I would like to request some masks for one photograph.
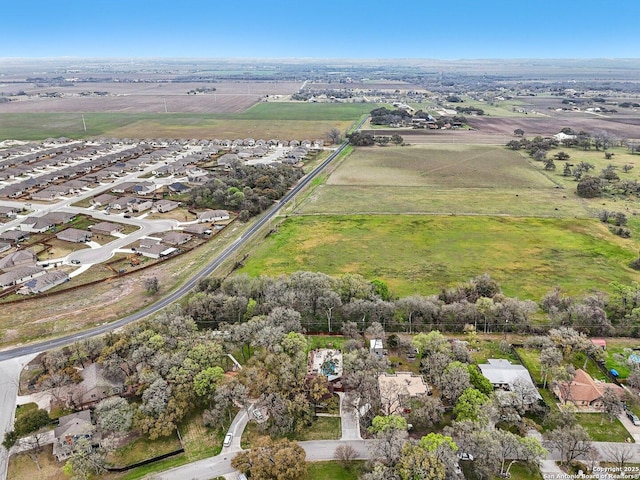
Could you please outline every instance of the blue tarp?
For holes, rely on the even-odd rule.
[[[618,377],[619,375],[619,373],[614,369],[610,369],[611,376],[612,374],[614,377]]]

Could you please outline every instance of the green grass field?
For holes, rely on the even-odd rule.
[[[611,281],[627,283],[640,279],[640,275],[626,266],[637,254],[633,242],[622,240],[612,234],[598,220],[544,218],[384,215],[377,216],[353,215],[349,216],[309,216],[288,218],[280,226],[277,233],[271,235],[253,251],[241,271],[254,275],[276,275],[302,270],[321,271],[329,274],[358,273],[369,279],[380,278],[387,282],[395,295],[429,294],[487,272],[500,283],[507,294],[538,300],[555,285],[570,294],[584,293],[594,289],[607,290]]]

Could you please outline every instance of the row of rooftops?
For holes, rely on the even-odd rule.
[[[0,181],[9,183],[0,189],[0,197],[17,198],[29,191],[33,200],[50,200],[60,195],[72,194],[125,174],[173,158],[172,162],[166,162],[153,173],[157,175],[171,174],[188,176],[191,183],[206,183],[209,178],[206,171],[197,168],[196,164],[220,153],[214,142],[219,142],[219,147],[231,150],[218,159],[218,165],[228,165],[234,160],[245,160],[264,157],[272,146],[285,144],[293,148],[285,154],[282,163],[297,163],[308,154],[308,148],[322,148],[321,140],[316,142],[291,140],[287,142],[245,139],[241,141],[213,140],[199,151],[189,153],[179,158],[179,154],[185,151],[182,146],[174,145],[159,147],[152,143],[139,142],[131,144],[122,144],[116,149],[112,143],[85,144],[79,141],[48,148],[29,145],[0,150]]]
[[[6,159],[0,163],[4,163],[4,169],[0,164],[0,181],[12,181],[0,190],[0,196],[11,197],[17,197],[30,190],[40,190],[51,188],[51,194],[65,194],[91,187],[110,178],[115,178],[127,172],[137,171],[146,166],[158,163],[177,153],[171,149],[166,149],[153,151],[148,147],[133,146],[117,152],[101,154],[97,151],[93,158],[74,157],[70,158],[52,157],[43,161],[46,165],[41,162],[31,164],[18,162],[21,157]],[[60,185],[52,185],[62,180],[68,180]],[[50,167],[60,167],[51,172]],[[48,198],[45,192],[44,199]],[[26,176],[30,178],[18,178]]]

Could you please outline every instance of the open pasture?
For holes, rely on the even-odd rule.
[[[340,163],[324,184],[318,186],[292,210],[297,214],[342,214],[365,213],[393,214],[412,213],[458,215],[505,215],[551,217],[586,217],[592,215],[573,192],[575,185],[561,188],[519,152],[508,151],[504,146],[439,144],[435,145],[416,145],[401,147],[373,147],[356,149]]]
[[[352,215],[348,216],[310,216],[289,218],[252,253],[241,270],[252,275],[265,274],[275,276],[300,270],[320,271],[330,274],[358,273],[369,279],[380,278],[387,282],[396,296],[437,293],[442,287],[450,286],[486,272],[500,283],[508,295],[538,300],[553,287],[558,286],[570,294],[583,294],[593,290],[608,290],[610,282],[630,283],[640,279],[640,275],[626,266],[638,254],[635,242],[618,238],[597,220],[581,219],[531,218],[470,216],[439,216],[383,215],[377,216]]]
[[[499,188],[507,186],[511,189],[526,188],[553,188],[554,184],[534,169],[522,155],[499,146],[459,145],[432,145],[427,147],[418,145],[406,147],[372,147],[355,149],[328,179],[327,185],[352,185],[412,187],[417,186],[439,188]]]
[[[345,214],[394,214],[475,215],[582,218],[591,217],[596,213],[589,208],[590,204],[582,202],[570,191],[559,189],[495,189],[483,188],[437,189],[429,187],[366,186],[344,185],[329,185],[323,184],[315,188],[303,201],[292,208],[291,212],[304,215]]]

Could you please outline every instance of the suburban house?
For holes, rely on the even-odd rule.
[[[15,218],[15,217],[19,210],[17,207],[4,206],[0,206],[0,216],[5,216],[11,218]]]
[[[100,235],[113,235],[119,233],[123,230],[123,226],[121,225],[108,222],[99,222],[99,223],[92,225],[88,227],[93,234]]]
[[[12,247],[11,243],[5,242],[0,241],[0,253],[4,252],[8,250]]]
[[[92,236],[92,232],[87,231],[74,228],[68,228],[56,234],[56,238],[60,240],[76,243],[82,243],[90,241]]]
[[[52,228],[54,225],[49,219],[36,217],[31,216],[26,218],[23,222],[19,224],[19,228],[24,231],[36,233],[42,233]]]
[[[31,279],[24,283],[17,293],[25,295],[32,294],[38,294],[46,291],[56,286],[69,281],[69,277],[67,273],[60,270],[53,270],[43,274],[43,275]]]
[[[114,195],[109,194],[105,193],[106,194],[102,194],[95,197],[91,200],[92,205],[98,206],[99,207],[107,205],[117,199],[118,198]]]
[[[150,200],[136,200],[138,201],[132,202],[129,206],[129,208],[134,212],[141,212],[149,209],[153,207],[153,202]]]
[[[157,259],[167,256],[177,251],[176,247],[171,247],[163,244],[156,240],[146,239],[140,239],[140,244],[137,248],[137,252],[145,256],[150,258]]]
[[[87,440],[91,442],[95,428],[91,421],[91,415],[89,410],[86,410],[64,416],[59,418],[59,425],[54,431],[53,453],[58,461],[62,461],[67,459],[74,453],[77,443],[81,440]]]
[[[22,283],[28,280],[44,274],[45,272],[44,268],[36,265],[31,266],[26,266],[13,269],[2,274],[0,274],[0,287],[3,288]]]
[[[124,196],[125,197],[118,198],[109,203],[109,208],[117,210],[126,210],[129,206],[131,204],[136,202],[136,199],[134,197]]]
[[[192,188],[180,182],[175,182],[167,186],[168,190],[173,193],[180,194],[188,191]]]
[[[208,225],[198,224],[190,224],[192,225],[187,225],[183,228],[183,232],[196,235],[203,236],[207,236],[212,234],[213,232]]]
[[[402,413],[403,410],[402,401],[406,399],[430,394],[430,388],[425,382],[423,377],[409,372],[398,372],[394,374],[383,373],[378,377],[378,381],[381,400],[382,411],[387,415]]]
[[[190,241],[193,237],[189,234],[178,232],[167,232],[163,237],[162,241],[166,244],[175,246],[184,244]]]
[[[50,201],[61,195],[65,195],[69,193],[68,189],[56,185],[54,185],[30,194],[30,198],[34,200],[46,201]]]
[[[76,218],[76,214],[70,213],[61,212],[53,211],[54,212],[49,212],[42,216],[41,218],[46,220],[50,222],[54,225],[58,225],[63,224],[70,222]]]
[[[21,230],[7,230],[7,231],[0,233],[0,240],[7,241],[13,244],[16,244],[25,240],[29,239],[29,234]]]
[[[26,266],[32,266],[36,264],[37,260],[36,254],[32,250],[28,249],[19,250],[8,255],[0,259],[0,270],[5,271],[11,270],[19,268]]]
[[[27,217],[19,226],[20,230],[38,233],[44,232],[52,228],[56,225],[67,223],[71,221],[75,218],[75,214],[60,212],[50,212],[40,217]]]
[[[556,384],[553,390],[555,394],[561,402],[565,404],[569,402],[574,404],[577,408],[592,408],[597,409],[602,405],[601,398],[607,388],[611,389],[619,396],[621,400],[624,399],[625,393],[624,389],[615,384],[598,381],[593,379],[588,373],[581,369],[577,369],[573,380],[568,384],[564,385],[560,383]]]
[[[591,341],[594,345],[602,349],[602,350],[606,350],[606,340],[599,338],[592,338]]]
[[[516,383],[521,383],[525,385],[530,386],[535,393],[538,400],[541,397],[527,369],[521,365],[511,364],[507,359],[487,359],[488,363],[478,365],[482,373],[492,384],[495,389],[511,391]]]
[[[229,212],[225,210],[205,210],[197,215],[198,222],[202,223],[213,222],[218,221],[229,220],[230,218]]]
[[[154,208],[157,212],[162,213],[168,212],[175,209],[179,206],[180,206],[180,202],[178,202],[170,200],[160,200],[155,203]]]
[[[84,407],[98,402],[106,398],[123,393],[125,389],[123,382],[110,380],[105,377],[103,368],[98,363],[92,363],[79,372],[83,380],[73,387],[72,402],[74,405]]]

